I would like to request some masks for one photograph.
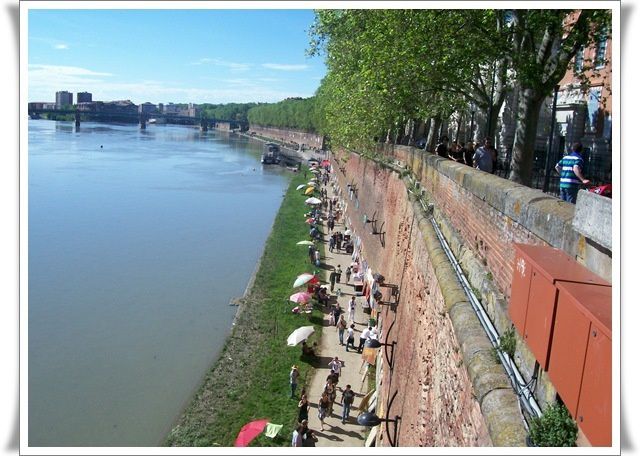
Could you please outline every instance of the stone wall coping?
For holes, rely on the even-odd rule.
[[[473,168],[436,155],[428,152],[420,151],[427,165],[441,174],[456,182],[463,188],[501,213],[518,223],[553,247],[569,250],[572,255],[576,255],[575,247],[579,234],[575,232],[572,223],[575,211],[575,206],[543,192]]]

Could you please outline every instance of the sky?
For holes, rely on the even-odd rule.
[[[305,52],[309,47],[309,30],[314,20],[313,9],[173,9],[30,9],[28,15],[28,101],[54,102],[56,91],[64,90],[75,93],[86,91],[93,94],[93,100],[106,101],[128,99],[135,103],[185,103],[276,102],[289,97],[312,97],[326,72],[323,57],[308,57]],[[204,3],[203,8],[212,5]]]

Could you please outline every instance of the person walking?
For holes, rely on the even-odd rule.
[[[324,391],[318,401],[318,417],[320,421],[321,425],[321,431],[324,431],[324,421],[327,416],[330,404],[330,400],[328,394]]]
[[[318,440],[317,436],[315,436],[315,432],[311,429],[308,429],[303,438],[302,445],[304,447],[315,447]]]
[[[348,304],[348,321],[352,322],[353,324],[355,321],[356,301],[356,300],[355,296],[352,296],[351,299]]]
[[[555,166],[556,171],[560,174],[560,195],[562,200],[574,204],[576,203],[577,197],[581,184],[587,185],[591,182],[583,176],[582,171],[584,165],[584,161],[581,155],[583,148],[581,143],[577,142],[572,144],[572,152],[564,156]]]
[[[315,252],[315,265],[316,267],[320,267],[320,252],[318,248]]]
[[[303,445],[303,440],[304,426],[301,424],[296,427],[296,428],[293,432],[291,444],[292,447],[302,447]]]
[[[354,344],[354,331],[355,325],[351,324],[347,330],[347,335],[346,352],[350,351],[349,350],[350,343],[352,347],[355,351],[357,349],[356,348]]]
[[[475,168],[488,173],[493,173],[494,169],[494,151],[491,140],[490,138],[485,138],[483,146],[478,148],[475,152],[473,156],[473,163]]]
[[[355,392],[351,389],[351,385],[348,384],[342,392],[341,403],[343,407],[342,418],[342,425],[348,420],[351,406],[353,404],[355,397]]]
[[[337,325],[338,331],[339,342],[340,346],[344,345],[344,333],[347,327],[347,323],[345,319],[344,320],[344,315],[340,315],[340,318]]]
[[[337,326],[338,322],[342,312],[338,301],[336,303],[332,310],[333,316],[333,321],[334,321],[333,325],[336,326]]]
[[[362,353],[362,351],[367,340],[370,339],[371,326],[369,326],[369,327],[362,331],[360,335],[358,351],[358,353]]]
[[[330,274],[329,281],[330,279],[330,291],[333,292],[334,290],[335,283],[336,279],[336,275],[335,271],[332,271]]]
[[[327,412],[328,417],[329,415],[330,417],[333,411],[333,407],[335,400],[337,396],[336,385],[333,381],[332,377],[326,381],[324,391],[327,395],[329,399],[329,404]]]
[[[308,413],[310,406],[306,394],[303,394],[299,402],[298,407],[298,423],[302,423],[304,421],[308,420]]]
[[[341,359],[340,361],[338,357],[339,356],[335,356],[328,365],[332,371],[336,372],[338,376],[339,377],[341,373],[342,363]]]
[[[341,279],[342,272],[343,272],[340,265],[338,265],[335,272],[336,272],[336,283],[340,283]]]
[[[298,366],[294,365],[291,367],[290,376],[291,398],[294,398],[299,376]]]
[[[335,246],[335,239],[333,236],[329,238],[329,251],[332,252]]]

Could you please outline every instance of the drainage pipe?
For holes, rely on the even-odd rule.
[[[530,390],[527,382],[525,382],[516,365],[510,356],[499,348],[500,337],[493,324],[483,307],[473,292],[458,262],[445,239],[436,222],[432,214],[429,219],[444,250],[476,314],[492,344],[499,356],[501,362],[521,403],[523,404],[530,415],[540,417],[542,413],[533,394]],[[429,209],[420,198],[419,200],[424,210],[429,214]]]

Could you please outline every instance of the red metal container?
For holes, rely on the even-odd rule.
[[[608,287],[576,283],[558,283],[559,293],[553,339],[549,360],[549,376],[568,409],[592,445],[597,446],[611,446],[612,432],[611,412],[612,396],[612,344],[611,321],[612,289]]]
[[[514,268],[509,309],[509,313],[514,325],[529,347],[544,370],[548,369],[549,349],[552,340],[557,298],[557,284],[563,282],[585,283],[610,287],[608,282],[581,265],[561,250],[547,246],[540,246],[514,243],[515,253]]]

